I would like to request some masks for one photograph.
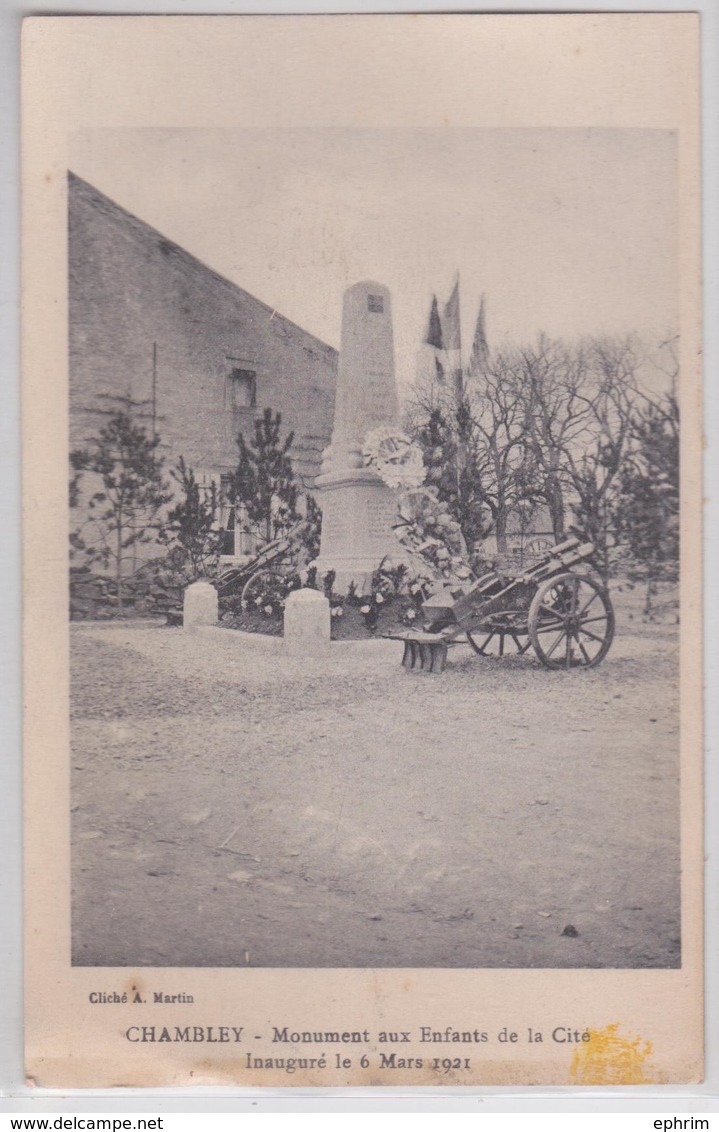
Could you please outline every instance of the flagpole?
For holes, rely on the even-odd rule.
[[[458,426],[460,421],[459,412],[462,406],[464,391],[461,325],[460,273],[458,268],[452,294],[456,292],[457,300],[457,336],[458,358],[458,370],[455,376],[455,398]],[[458,433],[457,443],[456,477],[458,505],[461,511],[461,488],[462,474],[466,463],[467,455],[465,445]]]
[[[460,404],[463,399],[464,393],[464,376],[462,346],[461,321],[460,280],[460,273],[458,268],[457,275],[458,315],[459,358],[459,386],[458,391]]]

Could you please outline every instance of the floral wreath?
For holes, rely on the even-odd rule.
[[[424,482],[426,472],[421,448],[396,427],[388,426],[380,426],[366,435],[363,447],[363,455],[366,464],[374,469],[388,486],[394,489],[410,489],[419,487]]]

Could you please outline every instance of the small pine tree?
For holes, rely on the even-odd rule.
[[[314,497],[307,492],[304,497],[305,503],[305,516],[307,523],[307,532],[304,539],[305,556],[308,562],[313,562],[319,555],[320,551],[322,512]]]
[[[78,504],[81,478],[88,473],[102,486],[91,494],[87,502],[87,520],[82,529],[71,535],[72,546],[83,553],[89,562],[97,562],[114,570],[119,610],[123,608],[123,579],[127,562],[133,558],[137,547],[155,540],[161,525],[160,512],[171,499],[162,472],[162,461],[157,455],[159,436],[150,437],[142,427],[134,423],[130,413],[120,410],[112,416],[88,448],[74,450],[69,457],[73,474],[71,481],[71,504]]]
[[[178,464],[170,473],[181,492],[181,496],[168,513],[166,521],[160,533],[160,541],[168,546],[173,563],[188,583],[216,573],[223,544],[223,532],[219,527],[220,503],[217,485],[213,482],[206,488],[198,484],[194,471],[186,465],[184,458],[180,457]]]
[[[294,436],[291,431],[282,441],[281,436],[281,415],[268,408],[254,423],[254,435],[248,443],[242,434],[238,435],[239,460],[231,481],[229,494],[230,502],[240,507],[240,520],[245,530],[264,543],[270,542],[287,532],[300,517],[297,507],[300,491],[295,479],[289,454]]]
[[[647,585],[644,614],[651,616],[653,599],[659,580],[676,580],[678,572],[679,548],[679,406],[674,394],[659,402],[650,402],[636,415],[632,428],[632,445],[620,472],[615,518],[618,536],[627,547]]]
[[[437,488],[438,499],[449,504],[454,513],[457,509],[458,494],[457,471],[457,437],[445,413],[440,407],[433,407],[425,421],[416,429],[416,438],[423,450],[426,473],[426,483]]]
[[[581,458],[573,462],[568,478],[575,495],[572,505],[572,519],[571,532],[582,540],[591,542],[594,547],[593,559],[603,576],[608,577],[613,566],[616,532],[610,529],[609,521],[617,494],[616,480],[621,470],[621,449],[619,445],[608,443],[598,443],[593,450],[586,451]]]
[[[472,416],[469,405],[464,400],[448,411],[434,406],[425,420],[414,431],[415,437],[423,449],[427,484],[436,487],[438,500],[447,504],[450,515],[459,523],[465,547],[473,547],[477,540],[487,533],[485,514],[487,509],[482,487],[482,475],[478,464]]]

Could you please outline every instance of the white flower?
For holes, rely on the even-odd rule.
[[[412,609],[407,610],[405,615],[408,620],[414,620],[416,617],[416,610]]]
[[[259,597],[255,599],[254,604],[259,607],[262,603],[263,598]]]
[[[343,615],[343,611],[341,607],[338,606],[331,609],[331,616],[336,618]]]
[[[365,605],[361,607],[360,611],[362,614],[366,614],[370,613],[370,607],[369,605]]]
[[[383,604],[384,602],[384,598],[381,593],[377,593],[375,596],[375,602],[378,604]]]
[[[266,605],[264,608],[264,612],[269,615],[270,614],[272,614],[274,608],[270,605]]]

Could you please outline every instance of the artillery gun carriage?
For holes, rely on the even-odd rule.
[[[504,656],[507,642],[511,642],[520,656],[532,649],[542,664],[549,669],[591,668],[602,662],[611,646],[615,624],[614,612],[606,587],[591,569],[594,546],[573,537],[550,549],[539,562],[515,576],[509,577],[493,570],[465,587],[448,587],[428,598],[421,606],[426,617],[424,630],[388,635],[404,644],[402,663],[406,669],[438,673],[444,670],[449,646],[466,640],[477,655],[487,655],[491,643],[496,639],[500,656]]]

